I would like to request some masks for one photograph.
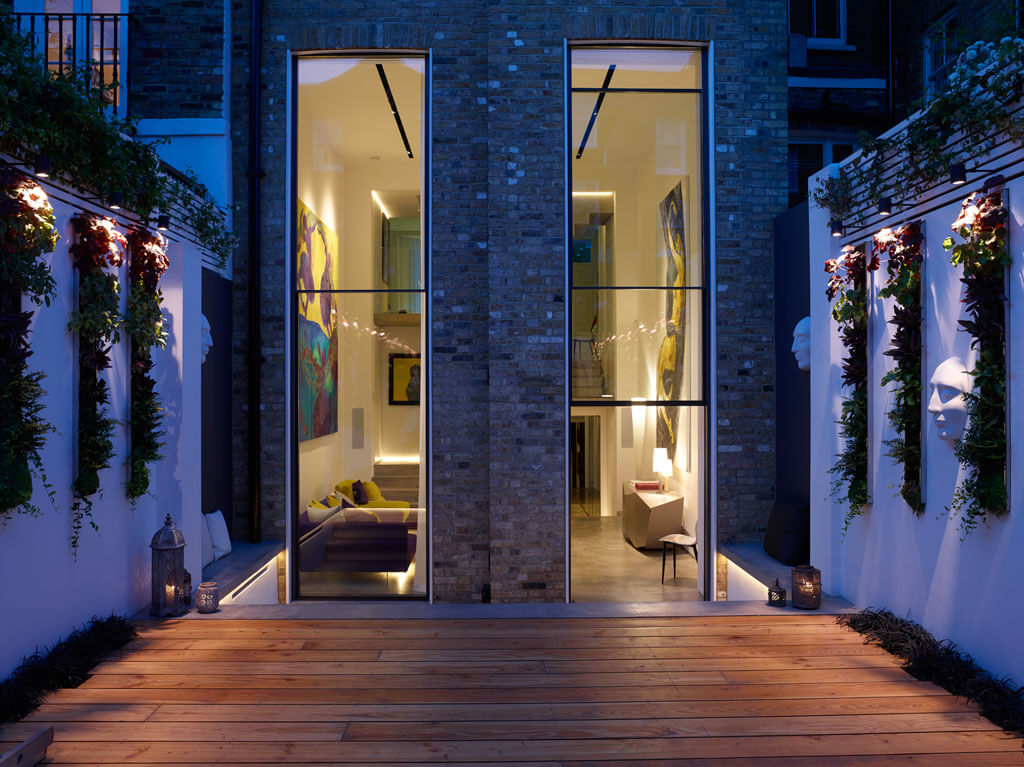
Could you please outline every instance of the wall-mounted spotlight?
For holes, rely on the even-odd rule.
[[[34,168],[34,175],[39,178],[48,178],[51,176],[52,166],[50,157],[43,154],[41,154],[36,157]]]
[[[112,210],[121,210],[123,203],[123,194],[119,191],[115,191],[110,196],[108,202],[109,208]]]
[[[949,167],[950,183],[955,186],[963,185],[966,184],[966,169],[963,163],[955,162],[957,163],[951,163]]]
[[[170,218],[168,214],[163,213],[158,216],[157,223],[157,229],[161,231],[166,231],[169,227]]]
[[[837,218],[833,218],[829,223],[830,234],[834,237],[841,237],[843,233],[843,224],[841,219]]]
[[[881,196],[878,201],[877,212],[880,216],[889,216],[892,212],[892,200],[890,196]]]

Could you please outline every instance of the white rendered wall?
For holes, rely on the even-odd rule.
[[[946,512],[957,482],[964,478],[949,444],[939,440],[930,416],[923,420],[926,509],[918,519],[896,494],[902,470],[886,457],[881,441],[894,436],[885,416],[893,397],[877,383],[893,363],[883,353],[891,340],[891,305],[878,299],[877,292],[886,278],[884,263],[869,287],[871,319],[869,333],[869,489],[873,501],[842,536],[843,507],[828,498],[828,471],[840,446],[835,422],[840,413],[840,363],[844,353],[824,294],[827,276],[822,268],[826,259],[838,256],[840,240],[828,236],[826,212],[811,206],[810,221],[812,348],[811,393],[811,521],[812,561],[822,569],[823,587],[864,607],[885,608],[920,623],[937,638],[953,640],[985,669],[1024,683],[1024,603],[1019,592],[1024,581],[1024,510],[1021,451],[1015,448],[1024,438],[1024,406],[1018,406],[1024,361],[1020,332],[1024,325],[1024,183],[1018,179],[1007,185],[1010,206],[1009,243],[1013,259],[1009,279],[1008,364],[1007,381],[1010,391],[1010,513],[980,526],[962,542],[959,521]],[[952,266],[942,245],[960,208],[959,196],[935,211],[890,222],[892,226],[921,217],[924,231],[925,357],[923,372],[927,397],[927,381],[938,364],[954,354],[974,365],[969,336],[956,323],[967,316],[961,301],[960,269]]]
[[[201,574],[200,525],[201,486],[199,325],[201,280],[200,253],[170,232],[170,267],[161,280],[164,316],[169,338],[166,350],[155,350],[153,375],[165,407],[163,459],[152,466],[151,490],[132,507],[125,497],[128,400],[128,346],[125,338],[111,350],[112,367],[102,374],[112,390],[110,415],[119,422],[114,433],[115,454],[110,468],[100,473],[102,495],[95,495],[93,513],[100,532],[83,527],[77,561],[70,548],[71,487],[75,442],[77,369],[74,338],[66,329],[69,313],[76,303],[73,268],[67,250],[72,240],[69,219],[81,209],[62,201],[67,196],[47,186],[61,238],[54,253],[46,256],[57,285],[55,302],[36,310],[30,338],[29,369],[46,371],[43,415],[57,430],[48,436],[41,454],[49,482],[56,492],[55,509],[37,481],[34,502],[43,512],[39,518],[17,513],[0,526],[0,627],[0,679],[8,676],[25,656],[52,645],[95,615],[133,614],[149,606],[151,562],[149,543],[169,512],[186,538],[185,564],[197,585]],[[126,292],[126,265],[120,269],[123,309]],[[107,213],[97,207],[89,212]]]

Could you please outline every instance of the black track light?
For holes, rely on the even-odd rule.
[[[157,222],[157,229],[161,231],[166,231],[169,227],[170,218],[168,214],[164,213],[160,213],[158,217]]]
[[[108,202],[110,210],[121,210],[123,203],[123,194],[119,191],[115,191],[110,196]]]
[[[966,184],[966,169],[964,163],[951,163],[949,168],[950,182],[952,185],[957,186]]]
[[[34,168],[34,175],[39,178],[48,178],[51,176],[52,166],[50,156],[43,154],[41,154],[36,157]]]
[[[878,201],[877,212],[880,216],[889,216],[892,212],[892,200],[890,196],[881,196]]]
[[[841,219],[837,218],[833,218],[829,223],[830,232],[832,237],[841,237],[843,233],[843,223]]]

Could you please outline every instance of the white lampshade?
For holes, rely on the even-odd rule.
[[[667,453],[667,448],[655,448],[653,454],[653,469],[654,473],[663,475],[672,473],[671,465]]]

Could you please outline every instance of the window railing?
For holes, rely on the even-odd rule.
[[[35,52],[41,56],[46,71],[66,73],[79,64],[89,64],[92,69],[92,86],[103,89],[103,99],[117,115],[124,116],[125,64],[124,55],[127,49],[127,14],[101,13],[55,13],[14,13],[18,30],[33,41]]]

